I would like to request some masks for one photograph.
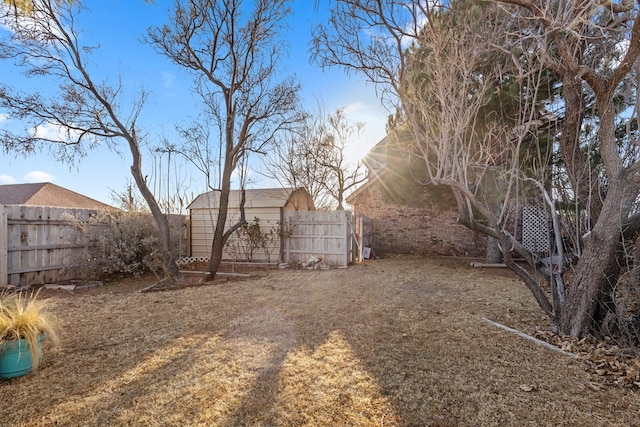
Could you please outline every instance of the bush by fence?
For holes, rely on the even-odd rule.
[[[123,273],[138,273],[148,269],[158,269],[157,258],[153,256],[157,251],[157,234],[154,221],[150,215],[126,212],[10,205],[0,205],[0,286],[25,287],[74,279],[92,279],[106,274]],[[172,234],[172,247],[177,257],[186,255],[186,243],[184,233],[184,216],[169,216]]]
[[[162,263],[159,251],[158,230],[151,214],[138,212],[113,211],[100,211],[88,220],[80,221],[70,219],[80,232],[75,234],[77,245],[82,248],[82,254],[77,265],[86,267],[88,275],[96,276],[118,274],[138,274],[148,271],[160,272],[162,268]],[[169,216],[171,235],[171,248],[176,259],[184,255],[184,217],[177,215]]]

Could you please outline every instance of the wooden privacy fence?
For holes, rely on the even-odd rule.
[[[87,222],[99,212],[95,210],[14,205],[0,205],[0,287],[26,287],[80,278],[84,271],[79,264],[84,248],[79,242],[80,231],[74,221]],[[332,267],[346,267],[357,259],[360,251],[355,238],[353,215],[347,211],[284,211],[283,219],[288,235],[282,244],[284,260],[288,262],[305,263],[311,258],[319,255],[323,256],[323,263]]]
[[[305,263],[310,258],[321,254],[324,264],[334,267],[347,267],[349,263],[354,262],[357,256],[357,245],[353,228],[353,214],[348,211],[285,211],[284,220],[289,234],[284,243],[284,257],[287,262]]]
[[[77,270],[69,267],[77,263],[83,248],[73,243],[78,230],[70,220],[69,215],[81,221],[87,220],[97,212],[95,210],[14,205],[0,205],[0,287],[12,286],[21,287],[57,282],[76,278]]]

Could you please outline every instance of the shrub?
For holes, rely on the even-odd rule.
[[[277,251],[278,259],[280,256],[279,250],[282,241],[283,244],[293,234],[294,228],[285,227],[279,220],[275,226],[271,227],[268,233],[264,233],[264,242],[263,246],[268,262],[271,262],[271,258],[273,254]]]
[[[158,232],[153,218],[150,214],[137,212],[101,211],[87,222],[75,222],[81,230],[77,243],[84,247],[81,261],[91,274],[101,276],[107,274],[140,274],[149,270],[158,270],[162,268],[161,261],[157,255],[159,247]],[[178,251],[181,245],[176,244],[171,246]]]
[[[266,232],[262,231],[259,218],[254,217],[254,221],[246,223],[235,232],[235,238],[231,239],[227,242],[229,249],[235,256],[239,255],[248,261],[252,262],[257,251],[262,251],[266,257],[267,262],[271,262],[271,258],[275,254],[279,255],[280,243],[285,241],[292,234],[292,230],[286,230],[279,221]]]
[[[237,239],[236,243],[247,261],[253,261],[253,257],[256,250],[264,248],[265,238],[261,230],[259,222],[259,218],[255,217],[253,222],[248,222],[242,225],[236,232]]]

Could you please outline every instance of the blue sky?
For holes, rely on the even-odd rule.
[[[184,123],[198,114],[198,99],[190,92],[190,78],[183,71],[139,41],[149,26],[161,25],[167,18],[173,2],[168,0],[156,0],[152,3],[146,3],[141,0],[95,0],[87,2],[89,9],[81,14],[77,24],[87,39],[99,41],[100,47],[93,55],[93,59],[103,76],[113,81],[121,77],[125,89],[132,91],[142,86],[151,93],[138,123],[146,129],[149,145],[157,145],[164,137],[175,142],[175,123]],[[348,152],[353,159],[364,154],[383,137],[387,114],[381,106],[373,87],[355,75],[348,76],[340,69],[323,70],[310,63],[307,50],[312,28],[327,18],[329,2],[321,2],[317,11],[312,0],[297,0],[292,5],[293,13],[290,19],[290,30],[285,34],[290,44],[289,58],[284,71],[295,74],[302,87],[301,94],[309,110],[316,111],[319,103],[329,112],[339,108],[347,108],[349,120],[365,122],[365,127],[360,137],[349,148]],[[119,154],[106,148],[96,149],[74,166],[54,162],[45,153],[24,158],[0,153],[0,184],[48,181],[107,203],[111,203],[111,189],[121,193],[130,178],[131,158],[123,140]],[[195,195],[207,190],[199,173],[185,164],[172,176],[190,188],[187,193]],[[0,62],[0,75],[4,83],[33,86],[41,83],[34,79],[26,80],[12,64]],[[275,185],[252,171],[252,188]],[[0,126],[12,126],[13,121],[0,110]],[[153,168],[147,155],[144,173],[153,174]],[[253,168],[258,169],[258,164],[254,161]]]

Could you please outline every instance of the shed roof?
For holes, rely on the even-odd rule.
[[[307,191],[303,189],[285,188],[269,188],[265,189],[245,189],[245,208],[278,208],[286,206],[294,192],[299,191]],[[219,204],[220,191],[216,190],[198,195],[188,207],[188,209],[196,209],[217,208]],[[232,208],[238,208],[240,203],[241,190],[231,190],[229,198],[229,206]]]
[[[92,209],[106,209],[111,208],[111,206],[67,189],[48,182],[43,183],[32,183],[18,184],[0,185],[0,204],[9,205],[17,205],[40,206]]]

